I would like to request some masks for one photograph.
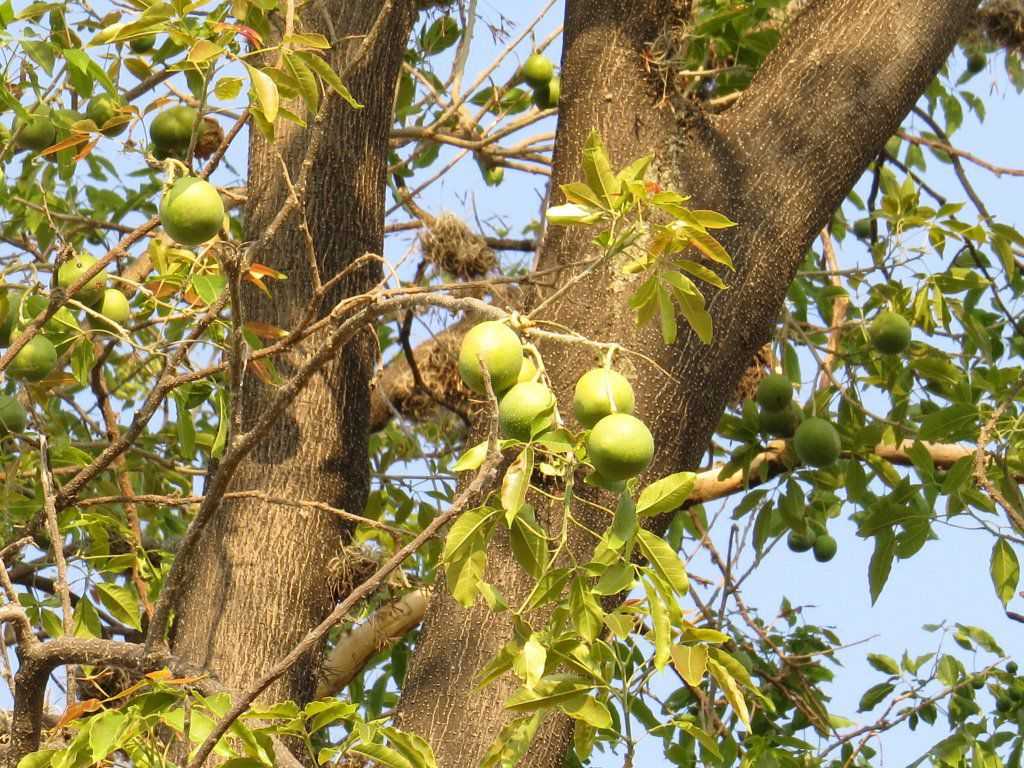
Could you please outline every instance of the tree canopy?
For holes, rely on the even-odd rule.
[[[997,202],[1018,192],[1023,170],[966,141],[1010,134],[990,113],[996,98],[1016,105],[1024,88],[1024,9],[1019,0],[564,0],[503,7],[463,0],[32,3],[0,2],[0,270],[0,551],[1,627],[0,766],[92,766],[535,766],[645,764],[802,768],[881,764],[888,739],[933,724],[921,762],[952,768],[1020,768],[1024,683],[1014,660],[1024,523],[1022,439],[1024,219]],[[933,644],[889,655],[858,647],[878,627],[820,622],[806,600],[805,574],[858,579],[874,604],[902,564],[932,546],[953,551],[982,539],[990,558],[950,565],[988,579],[992,623],[975,627],[929,586],[899,599],[934,601]],[[799,565],[767,604],[750,601],[748,587],[779,560]],[[872,549],[857,567],[832,561],[857,537]],[[857,712],[835,705],[836,692],[855,689]]]

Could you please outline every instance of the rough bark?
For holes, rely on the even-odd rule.
[[[330,572],[330,562],[345,546],[347,526],[330,514],[253,500],[225,501],[211,523],[189,566],[195,579],[178,604],[172,639],[175,654],[193,664],[210,670],[230,688],[246,688],[328,614],[338,594]],[[348,86],[365,108],[356,111],[334,96],[323,120],[324,138],[313,161],[304,207],[321,276],[325,282],[366,252],[381,253],[388,135],[395,82],[415,14],[413,0],[395,0],[378,38],[348,77]],[[368,333],[315,376],[272,434],[240,465],[230,488],[272,490],[277,497],[313,499],[356,512],[362,509],[368,489],[367,445],[369,381],[375,361],[375,339]],[[272,284],[272,300],[246,285],[242,303],[243,318],[292,329],[305,314],[313,298],[314,279],[297,213],[293,213],[255,260],[288,274],[287,281]],[[246,238],[255,240],[284,205],[287,193],[277,152],[283,157],[293,182],[298,179],[311,132],[281,120],[273,147],[255,129],[250,140]],[[350,61],[386,4],[373,0],[334,0],[310,6],[303,14],[304,29],[320,31],[338,40],[331,63],[340,70]],[[316,680],[313,653],[265,693],[266,700],[309,699]],[[243,430],[257,418],[271,391],[248,367],[240,403]],[[380,280],[379,266],[356,269],[328,295],[319,310],[325,312],[341,297],[361,293]],[[289,376],[311,350],[304,347],[276,362],[283,376]]]
[[[978,0],[819,0],[802,12],[741,99],[720,118],[710,118],[688,103],[666,104],[641,55],[647,44],[664,31],[672,12],[689,4],[654,0],[568,0],[562,66],[563,91],[552,184],[581,179],[580,149],[591,128],[598,128],[616,166],[643,154],[653,154],[657,179],[693,196],[690,206],[718,210],[741,224],[722,238],[738,266],[728,291],[708,296],[715,337],[708,347],[682,329],[678,343],[667,348],[654,328],[638,329],[625,301],[637,284],[610,269],[592,274],[568,292],[547,316],[595,339],[618,342],[654,358],[671,376],[627,357],[621,367],[636,388],[638,412],[654,433],[658,451],[647,478],[697,466],[727,401],[754,352],[771,336],[788,287],[808,246],[883,143],[893,133],[946,58]],[[429,739],[442,766],[476,764],[509,716],[501,704],[516,684],[507,677],[479,691],[472,676],[512,635],[509,620],[482,607],[464,610],[440,589],[429,606],[422,639],[404,684],[399,723]],[[548,236],[538,268],[545,269],[594,255],[590,231],[556,228]],[[577,378],[596,361],[578,347],[544,348],[546,364],[563,403]],[[549,717],[524,765],[559,766],[571,738],[571,723],[563,717]],[[489,551],[487,578],[513,600],[522,595],[527,582],[500,538]]]

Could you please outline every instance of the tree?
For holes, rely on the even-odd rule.
[[[742,583],[781,540],[826,562],[836,552],[829,521],[846,514],[875,549],[864,570],[876,599],[896,561],[913,557],[944,522],[970,521],[994,539],[990,575],[1004,607],[1017,592],[1022,511],[1016,413],[1021,390],[1017,301],[1024,236],[991,214],[964,167],[1019,176],[955,146],[965,109],[985,118],[971,81],[992,61],[1021,90],[1024,11],[1014,2],[875,0],[566,2],[559,81],[525,18],[511,38],[499,17],[491,31],[503,48],[473,81],[466,67],[485,21],[475,3],[341,2],[304,7],[267,2],[102,11],[79,5],[0,7],[12,58],[1,99],[15,120],[4,146],[5,397],[3,587],[11,707],[5,764],[262,765],[372,760],[385,765],[572,765],[614,748],[632,765],[640,733],[660,738],[671,764],[871,762],[871,736],[947,714],[948,732],[930,753],[936,763],[1020,763],[1021,682],[992,634],[963,624],[947,631],[962,648],[980,653],[971,670],[954,654],[867,657],[883,677],[863,694],[860,710],[882,713],[861,728],[827,708],[837,635],[786,612],[783,627],[743,600]],[[424,176],[451,170],[447,148],[474,158],[489,186],[529,172],[551,181],[537,240],[474,232],[456,217],[423,207]],[[594,366],[623,372],[635,396],[635,414],[582,425],[572,406],[577,381]],[[384,234],[419,229],[423,260],[412,270],[385,259]],[[224,159],[246,129],[250,140],[243,190],[233,186]],[[489,344],[462,341],[484,319],[512,338],[502,358]],[[973,211],[937,189],[935,163],[950,164]],[[431,493],[407,492],[398,476],[412,462],[438,481]],[[538,248],[531,271],[511,270],[493,251]],[[525,354],[534,367],[522,400],[506,394]],[[523,132],[557,113],[556,140]],[[736,525],[707,512],[722,497]],[[718,574],[701,581],[686,559]],[[439,333],[416,346],[420,323]],[[644,456],[644,423],[656,449]]]

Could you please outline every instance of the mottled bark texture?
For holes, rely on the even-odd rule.
[[[189,567],[194,579],[179,602],[172,638],[174,652],[188,662],[211,670],[226,686],[245,689],[330,612],[337,594],[328,565],[347,542],[347,527],[329,514],[253,500],[225,501],[211,522]],[[323,122],[324,138],[314,159],[304,206],[320,272],[325,282],[366,252],[382,252],[387,143],[395,83],[415,14],[413,0],[395,0],[377,40],[346,79],[353,94],[365,107],[357,111],[333,96]],[[239,465],[231,489],[261,489],[289,499],[313,499],[356,512],[362,510],[368,490],[368,385],[375,361],[375,341],[369,332],[314,377],[269,436]],[[289,329],[295,327],[312,303],[314,282],[298,213],[293,213],[255,260],[288,274],[287,281],[271,283],[272,300],[250,286],[244,286],[242,318]],[[294,183],[310,142],[310,131],[281,120],[273,147],[254,129],[250,143],[246,237],[256,240],[285,203],[287,193],[277,152],[284,158]],[[322,32],[337,40],[331,64],[342,71],[382,11],[380,0],[331,0],[305,6],[300,29]],[[313,654],[265,692],[265,700],[309,699],[316,683]],[[334,289],[319,308],[323,314],[342,297],[363,292],[380,280],[380,265],[357,269]],[[248,367],[241,402],[243,430],[258,417],[272,390]],[[286,378],[301,364],[310,348],[302,348],[275,361]]]
[[[610,269],[593,274],[570,290],[546,316],[598,340],[616,341],[655,359],[671,376],[633,356],[625,356],[620,367],[631,379],[637,395],[637,411],[654,433],[658,451],[647,479],[697,466],[728,399],[754,352],[772,336],[786,291],[809,244],[887,138],[893,133],[948,55],[978,0],[821,0],[812,3],[795,19],[740,101],[718,118],[705,115],[696,106],[662,100],[661,80],[644,65],[643,49],[673,23],[687,4],[660,0],[568,0],[562,66],[563,93],[555,152],[553,184],[581,179],[580,150],[591,128],[598,129],[617,167],[644,153],[654,155],[654,176],[663,184],[693,195],[690,206],[721,211],[740,224],[721,238],[738,266],[726,292],[707,291],[715,336],[709,347],[681,328],[679,342],[667,348],[655,328],[638,329],[625,301],[638,283]],[[507,677],[482,690],[475,689],[473,675],[512,635],[508,618],[479,607],[465,611],[440,590],[428,610],[423,635],[405,683],[399,714],[400,725],[427,737],[444,767],[476,764],[509,716],[501,704],[516,684]],[[549,346],[542,351],[562,403],[567,401],[577,377],[597,361],[580,347]],[[539,267],[545,269],[595,255],[588,230],[556,228],[549,233]],[[571,738],[571,722],[553,715],[545,724],[525,764],[532,767],[559,766]],[[513,601],[523,596],[527,582],[501,539],[490,550],[487,577]],[[592,544],[578,536],[574,546],[583,551]]]

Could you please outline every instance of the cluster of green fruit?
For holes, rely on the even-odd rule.
[[[1024,708],[1024,679],[1015,677],[1001,690],[995,694],[995,702],[997,711],[1004,716],[1009,716],[1015,713],[1020,713]],[[1014,661],[1009,661],[1005,668],[1007,673],[1012,676],[1016,676],[1018,672],[1018,664]],[[984,678],[975,678],[974,687],[979,690],[984,684]]]
[[[16,118],[10,130],[14,135],[15,146],[21,149],[38,152],[70,137],[73,125],[76,132],[80,126],[74,125],[85,119],[91,120],[104,136],[112,137],[123,133],[132,116],[120,100],[111,95],[100,94],[89,101],[84,115],[69,109],[53,108],[45,104],[38,104],[28,109],[28,120]]]
[[[770,374],[759,383],[756,394],[756,401],[759,407],[759,419],[761,431],[772,436],[783,438],[792,438],[793,449],[802,463],[816,467],[830,466],[839,458],[841,447],[839,434],[830,422],[820,417],[805,418],[802,410],[793,399],[793,388],[788,378],[781,374]]]
[[[520,74],[523,79],[533,90],[533,99],[536,106],[541,109],[552,109],[557,107],[560,99],[560,78],[554,74],[554,67],[552,61],[541,53],[533,53],[524,63],[520,70]]]
[[[832,560],[837,551],[837,541],[827,533],[820,533],[816,535],[812,532],[803,532],[791,530],[787,538],[787,545],[792,552],[801,553],[812,550],[815,559],[819,562],[824,563]]]
[[[478,394],[486,393],[485,375],[480,363],[481,358],[486,366],[495,395],[499,397],[499,426],[504,437],[528,443],[555,426],[556,399],[553,392],[540,380],[538,368],[526,354],[518,335],[505,324],[495,321],[485,321],[474,326],[463,339],[458,364],[460,374],[467,387]],[[591,480],[614,491],[622,488],[625,481],[640,474],[651,462],[654,452],[654,439],[646,425],[632,414],[635,399],[631,384],[620,374],[605,367],[588,371],[577,382],[574,393],[573,410],[576,420],[588,433],[585,441],[587,458],[596,470]]]
[[[52,315],[42,327],[42,332],[35,335],[21,348],[8,365],[6,371],[12,378],[30,382],[42,381],[54,371],[58,357],[58,347],[71,341],[78,331],[78,326],[69,308],[65,305]],[[106,273],[101,271],[92,278],[75,294],[74,298],[100,314],[104,320],[93,318],[95,325],[110,329],[117,325],[122,326],[129,320],[131,313],[127,297],[120,290],[106,287]],[[5,290],[0,296],[0,346],[6,347],[26,323],[45,309],[48,303],[47,297],[16,290]],[[75,254],[58,268],[58,285],[65,290],[97,262],[90,254]]]

